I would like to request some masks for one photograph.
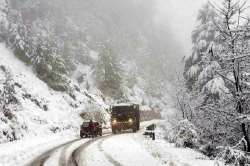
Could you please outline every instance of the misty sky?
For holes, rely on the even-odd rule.
[[[186,54],[190,53],[191,49],[191,38],[190,38],[192,30],[193,30],[196,24],[196,19],[198,11],[201,7],[203,4],[207,2],[207,0],[159,0],[158,9],[158,13],[159,11],[157,18],[158,19],[162,22],[162,21],[167,23],[171,28],[177,41],[181,44]]]
[[[157,19],[158,19],[162,22],[167,22],[167,23],[171,28],[177,41],[182,45],[185,54],[190,54],[191,52],[192,45],[190,36],[192,31],[195,27],[196,23],[196,19],[198,12],[202,5],[206,3],[209,0],[157,0],[159,1],[158,6],[158,10]],[[210,0],[210,3],[211,2],[219,4],[222,0]],[[250,3],[248,0],[248,4],[250,7]],[[250,14],[250,10],[248,13]]]

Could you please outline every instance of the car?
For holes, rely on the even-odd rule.
[[[93,124],[93,129],[91,129],[91,127],[90,122],[83,122],[80,129],[80,137],[83,138],[85,137],[86,138],[92,137],[93,139],[93,137],[102,136],[102,127],[100,123],[98,122],[92,122]]]

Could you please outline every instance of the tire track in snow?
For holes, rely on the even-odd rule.
[[[47,151],[46,151],[39,156],[37,157],[28,164],[25,166],[43,166],[44,164],[47,160],[54,152],[60,148],[65,146],[69,144],[71,144],[81,139],[76,139],[71,141],[70,141],[55,147],[54,148]]]
[[[87,143],[87,141],[85,142],[80,142],[82,141],[81,139],[78,141],[73,142],[75,143],[69,144],[62,149],[61,154],[59,160],[59,166],[67,166],[71,165],[68,163],[72,162],[72,153],[74,150],[74,149],[79,147],[83,144]],[[68,154],[69,152],[70,156],[69,158],[67,154]]]
[[[99,151],[101,151],[103,153],[108,160],[110,162],[115,166],[122,166],[122,164],[121,163],[117,161],[113,158],[107,153],[105,152],[102,146],[102,145],[105,140],[104,138],[103,141],[102,139],[99,143],[98,141],[98,146],[97,144]]]
[[[111,132],[106,132],[105,134],[106,136],[96,138],[85,142],[79,143],[81,145],[76,145],[75,149],[72,149],[72,153],[71,151],[69,154],[70,157],[67,156],[67,150],[71,148],[71,146],[74,146],[78,142],[82,140],[83,139],[75,139],[62,144],[55,147],[42,153],[42,154],[35,158],[28,164],[25,165],[28,166],[44,166],[46,162],[51,158],[49,157],[53,157],[53,154],[57,152],[61,147],[62,149],[58,163],[59,166],[78,166],[79,164],[77,161],[77,156],[79,156],[79,150],[80,152],[82,151],[88,146],[96,141],[105,137],[110,136]]]
[[[100,137],[94,138],[88,141],[73,151],[73,152],[70,159],[69,166],[86,166],[86,159],[82,156],[84,156],[84,152],[86,148],[95,142],[101,139],[105,140],[106,139],[113,136],[112,134],[111,136],[111,132],[107,132],[109,133],[104,133],[107,135]]]
[[[80,140],[68,145],[63,148],[60,156],[59,162],[59,166],[77,166],[77,162],[75,162],[74,158],[75,154],[74,154],[76,150],[77,149],[82,146],[86,144],[86,145],[90,143],[91,140],[89,139],[80,139]]]
[[[60,166],[67,166],[68,162],[67,158],[66,157],[66,153],[67,149],[71,146],[70,145],[66,145],[68,146],[64,147],[61,153],[59,163]]]

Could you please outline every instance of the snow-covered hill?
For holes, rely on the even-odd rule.
[[[27,66],[19,60],[13,55],[12,51],[7,49],[4,44],[0,44],[0,95],[1,93],[0,102],[1,107],[0,110],[0,143],[17,140],[25,137],[50,135],[51,134],[68,130],[76,132],[82,120],[79,115],[89,104],[96,105],[100,107],[105,107],[105,105],[101,98],[88,94],[88,92],[80,89],[78,86],[71,83],[71,91],[66,93],[61,92],[57,92],[51,89],[35,75],[31,68]]]

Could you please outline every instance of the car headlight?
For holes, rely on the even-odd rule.
[[[133,123],[133,119],[129,118],[129,123]]]

